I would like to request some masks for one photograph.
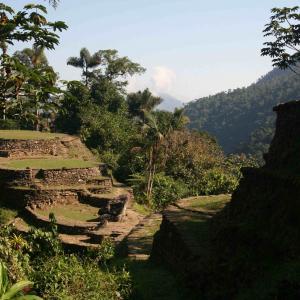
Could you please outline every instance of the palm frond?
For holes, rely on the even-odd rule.
[[[82,68],[84,65],[83,60],[80,58],[74,57],[70,57],[67,61],[67,65],[70,65],[76,67]]]

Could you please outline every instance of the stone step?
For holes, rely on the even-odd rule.
[[[127,249],[127,254],[130,259],[139,260],[146,260],[150,257],[152,247],[153,239],[155,232],[158,231],[162,220],[162,214],[151,214],[140,221],[140,223],[135,226],[129,234],[126,239]]]
[[[97,177],[92,177],[87,179],[86,182],[87,184],[103,186],[110,187],[112,187],[113,183],[112,184],[112,179],[109,177],[99,176],[95,176]]]
[[[139,223],[142,218],[138,213],[131,209],[128,209],[123,219],[119,222],[109,222],[104,226],[99,225],[93,228],[81,233],[77,231],[78,227],[74,232],[60,232],[59,237],[64,245],[69,249],[75,251],[84,249],[88,247],[95,247],[99,246],[104,238],[109,238],[117,245],[125,239],[135,226]],[[29,225],[21,218],[19,217],[14,220],[13,224],[18,231],[25,233],[29,232]],[[45,228],[45,225],[49,225],[49,221],[45,220],[44,224],[38,224]],[[30,223],[36,225],[32,218]],[[61,228],[58,222],[58,229],[62,229]],[[59,223],[61,219],[57,218]]]
[[[59,233],[72,234],[84,234],[92,232],[92,231],[100,226],[105,226],[105,222],[99,218],[99,221],[87,222],[75,220],[64,218],[60,216],[55,216]],[[50,226],[50,222],[49,217],[39,214],[35,211],[28,207],[26,207],[25,210],[26,215],[28,219],[34,225],[38,227],[45,227]]]

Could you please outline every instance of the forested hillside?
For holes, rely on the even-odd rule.
[[[220,144],[227,153],[232,152],[245,152],[259,156],[266,151],[273,135],[275,117],[272,109],[276,104],[300,98],[300,75],[296,74],[289,70],[283,71],[278,69],[274,69],[256,82],[248,87],[231,90],[207,97],[198,99],[188,104],[185,108],[186,115],[190,118],[189,128],[206,131],[215,136]]]

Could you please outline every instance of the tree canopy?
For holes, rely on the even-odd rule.
[[[286,70],[274,69],[256,82],[248,87],[241,88],[198,99],[188,104],[185,108],[185,113],[190,119],[189,128],[206,131],[216,137],[218,141],[226,153],[239,152],[249,153],[261,158],[262,154],[266,152],[274,132],[275,116],[271,109],[279,103],[298,99],[300,95],[299,76],[290,70]]]
[[[300,9],[299,5],[294,7],[274,8],[271,10],[272,14],[270,18],[270,22],[266,25],[264,30],[265,36],[271,40],[264,43],[265,47],[261,51],[262,56],[270,56],[272,59],[273,66],[283,69],[289,68],[293,69],[297,68],[297,64],[300,60],[300,16]]]

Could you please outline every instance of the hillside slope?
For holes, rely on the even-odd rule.
[[[174,108],[179,108],[183,107],[183,103],[181,101],[174,97],[168,94],[164,93],[160,93],[159,95],[163,100],[161,104],[156,108],[159,110],[163,110],[167,111],[172,112],[176,109]]]
[[[204,130],[215,136],[225,152],[244,152],[254,154],[260,156],[262,152],[267,152],[268,147],[274,132],[274,123],[275,117],[272,111],[272,107],[280,103],[293,100],[300,98],[300,75],[296,74],[289,70],[285,71],[274,69],[249,87],[236,89],[231,91],[219,93],[215,95],[199,99],[189,103],[185,108],[186,115],[190,118],[190,128],[200,130]]]

